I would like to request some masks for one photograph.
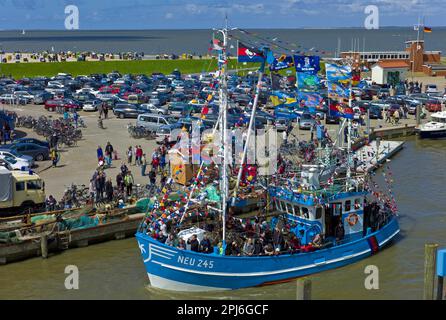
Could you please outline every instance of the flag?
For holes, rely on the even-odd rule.
[[[298,85],[299,91],[307,91],[314,92],[319,90],[320,88],[320,80],[317,74],[299,72],[297,73]]]
[[[318,92],[302,92],[300,91],[298,95],[300,103],[300,106],[308,108],[308,111],[312,113],[317,111],[316,110],[322,105],[323,99]]]
[[[295,55],[294,58],[294,62],[296,69],[297,72],[303,72],[316,74],[320,69],[320,57],[318,56],[301,56]]]
[[[276,71],[289,68],[294,66],[294,64],[293,57],[291,56],[282,55],[279,59],[274,59],[272,63],[268,62],[270,65],[270,70],[272,71]]]
[[[262,51],[255,48],[250,48],[242,43],[238,41],[238,51],[237,49],[238,57],[238,62],[242,62],[240,63],[246,62],[257,63],[261,63],[265,61],[265,58]]]
[[[329,108],[329,111],[332,116],[342,117],[344,118],[353,119],[354,117],[354,112],[351,108],[347,106],[343,106],[340,104],[331,104]]]
[[[328,82],[327,85],[328,92],[328,96],[333,99],[344,98],[349,98],[350,94],[350,90],[348,87],[344,87],[341,83],[337,82]]]
[[[352,77],[352,71],[350,66],[341,66],[334,64],[326,64],[326,70],[327,80],[331,82],[333,82],[350,81]]]
[[[213,50],[223,50],[223,42],[221,40],[217,39],[213,39],[212,42],[212,46]]]
[[[424,27],[424,32],[427,33],[431,33],[432,32],[432,28],[428,27]]]

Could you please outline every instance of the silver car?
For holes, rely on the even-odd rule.
[[[146,110],[148,114],[149,113],[161,115],[166,115],[170,114],[170,113],[167,107],[159,106],[157,106],[153,104],[147,103],[149,104],[142,104],[140,105],[140,109]]]
[[[168,125],[172,123],[176,122],[176,120],[172,120],[172,118],[161,115],[146,113],[138,116],[136,123],[137,128],[138,127],[143,127],[148,130],[151,131],[156,132],[161,126]]]

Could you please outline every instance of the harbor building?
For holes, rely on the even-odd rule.
[[[393,62],[390,64],[396,64],[401,67],[403,63],[397,63],[397,61],[404,62],[408,67],[411,72],[422,72],[427,75],[432,76],[446,76],[446,65],[441,65],[441,51],[425,51],[425,45],[424,40],[411,40],[405,42],[406,47],[404,51],[381,51],[359,52],[350,51],[341,53],[341,58],[352,58],[357,65],[362,64],[369,68],[371,68],[378,63],[385,62]],[[394,69],[388,72],[395,72]],[[384,64],[381,67],[388,65]]]

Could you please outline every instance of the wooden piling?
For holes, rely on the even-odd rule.
[[[417,105],[416,110],[416,122],[417,128],[420,124],[421,122],[420,113],[421,115],[420,105]]]
[[[42,258],[46,259],[48,256],[48,241],[47,236],[44,232],[41,236],[41,254]]]
[[[311,280],[310,280],[306,278],[301,278],[303,279],[297,279],[296,282],[296,300],[311,300],[311,296],[312,286]]]
[[[424,291],[423,300],[434,300],[435,275],[436,261],[436,257],[438,246],[438,244],[425,244],[425,258],[424,269],[425,267],[424,274]]]

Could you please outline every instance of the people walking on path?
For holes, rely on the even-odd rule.
[[[53,148],[51,149],[50,158],[52,162],[52,166],[55,167],[56,167],[58,162],[59,162],[60,157],[58,152],[57,152],[56,148]]]
[[[140,161],[141,163],[141,174],[143,177],[147,174],[145,174],[147,165],[146,154],[143,154],[141,157]]]
[[[128,197],[132,195],[132,191],[134,182],[134,179],[132,174],[131,171],[127,171],[127,172],[124,178],[124,182],[126,187],[126,193]]]
[[[98,146],[97,151],[97,155],[98,163],[99,163],[104,160],[104,154],[101,146]]]
[[[113,147],[110,142],[107,142],[106,149],[105,147],[106,162],[108,167],[111,167],[112,162],[113,152],[114,151]]]
[[[130,145],[127,151],[127,156],[128,164],[131,165],[132,165],[133,153],[132,147]]]

